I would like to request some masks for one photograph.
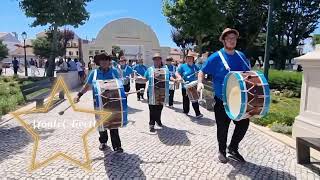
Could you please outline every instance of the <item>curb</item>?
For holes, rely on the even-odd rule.
[[[292,138],[287,135],[282,134],[280,133],[274,132],[269,128],[257,125],[253,123],[250,123],[250,126],[254,128],[254,129],[263,133],[281,142],[294,149],[296,149],[296,143],[295,139]],[[317,160],[320,160],[320,152],[319,152],[315,150],[311,149],[310,154],[311,157]]]

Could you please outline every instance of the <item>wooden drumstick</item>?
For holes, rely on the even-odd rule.
[[[137,91],[131,92],[127,92],[126,95],[137,93],[145,91],[144,90],[144,88],[141,89]]]
[[[63,115],[65,111],[69,109],[71,106],[70,104],[69,106],[62,111],[61,111],[57,114],[62,115]]]

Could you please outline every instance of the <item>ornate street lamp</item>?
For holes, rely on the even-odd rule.
[[[26,45],[27,33],[25,32],[24,31],[21,35],[24,41],[24,46],[23,44],[24,52],[24,58],[25,72],[25,76],[27,77],[28,76],[27,65],[26,50]]]

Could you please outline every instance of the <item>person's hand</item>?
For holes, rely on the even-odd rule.
[[[80,101],[80,97],[78,96],[77,95],[74,99],[74,103],[78,103]]]
[[[200,92],[201,92],[202,89],[204,89],[204,87],[203,83],[199,82],[197,86],[197,91]]]

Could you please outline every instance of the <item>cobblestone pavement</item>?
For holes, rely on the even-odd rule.
[[[14,119],[0,126],[0,179],[54,179],[58,178],[75,179],[173,179],[320,179],[319,165],[303,166],[297,164],[295,150],[280,142],[250,127],[241,145],[240,151],[248,162],[243,164],[231,161],[227,164],[221,164],[217,162],[216,155],[218,148],[216,138],[216,127],[213,113],[201,108],[204,118],[198,120],[193,118],[194,114],[192,109],[189,117],[182,113],[181,91],[176,91],[175,96],[176,103],[172,109],[165,107],[162,116],[162,120],[165,127],[153,135],[149,133],[148,128],[149,111],[146,101],[138,102],[135,95],[130,95],[128,99],[129,111],[129,123],[127,127],[120,129],[120,135],[124,152],[123,154],[114,153],[111,148],[104,152],[99,151],[98,133],[94,132],[89,137],[88,142],[93,171],[87,172],[77,166],[62,159],[55,160],[47,166],[32,172],[27,171],[30,166],[33,141],[30,135]],[[59,116],[58,112],[67,107],[69,102],[65,101],[54,108],[47,114],[36,114],[21,116],[36,128],[41,137],[36,158],[39,163],[57,151],[64,152],[75,159],[84,160],[83,147],[80,136],[86,128],[79,125],[93,121],[95,115],[76,112],[69,108],[64,115]],[[87,92],[82,99],[78,106],[92,108],[91,92]],[[44,126],[44,122],[53,124],[56,120],[56,127]],[[230,130],[234,129],[232,124]],[[108,142],[109,147],[112,143]]]

